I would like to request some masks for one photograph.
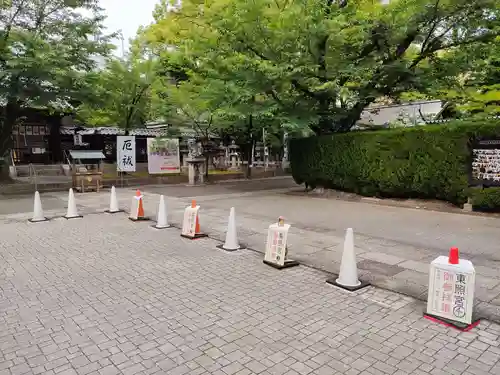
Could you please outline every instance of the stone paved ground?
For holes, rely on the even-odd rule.
[[[263,264],[261,254],[248,250],[229,253],[216,249],[216,241],[209,239],[194,241],[181,239],[177,229],[155,230],[147,222],[131,223],[124,214],[108,215],[100,213],[73,220],[55,219],[48,222],[33,224],[21,221],[0,224],[0,374],[100,375],[123,374],[199,374],[229,375],[314,374],[383,375],[500,374],[500,325],[484,321],[473,332],[461,333],[430,322],[421,317],[422,303],[395,293],[371,287],[352,294],[325,283],[325,273],[302,266],[280,272]]]
[[[183,209],[195,196],[202,207],[201,216],[202,228],[215,238],[223,239],[230,206],[235,206],[240,240],[256,250],[263,252],[267,226],[282,214],[292,226],[290,237],[290,252],[292,256],[305,264],[334,273],[338,273],[342,251],[342,245],[345,229],[350,226],[354,228],[358,257],[358,265],[361,277],[380,287],[400,292],[423,300],[427,298],[428,272],[429,264],[437,255],[446,255],[450,246],[459,246],[462,256],[473,261],[477,271],[476,308],[479,317],[486,317],[500,323],[500,255],[498,245],[500,241],[500,220],[496,218],[386,206],[367,203],[313,198],[286,194],[293,185],[291,179],[274,179],[270,180],[234,182],[213,186],[191,188],[184,186],[146,186],[146,212],[154,218],[160,193],[166,194],[170,210],[170,219],[179,226]],[[3,217],[11,220],[28,218],[32,207],[32,197],[19,200],[0,201],[0,213],[20,212]],[[77,194],[77,200],[85,214],[105,210],[108,203],[108,192],[99,193]],[[63,215],[67,193],[46,193],[42,198],[49,215]],[[119,196],[122,207],[128,209],[133,190],[119,190]],[[270,188],[284,188],[280,190],[264,190]]]

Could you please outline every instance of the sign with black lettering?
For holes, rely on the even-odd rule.
[[[117,171],[122,172],[136,172],[136,153],[135,136],[117,136]]]

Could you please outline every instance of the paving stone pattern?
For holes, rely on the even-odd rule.
[[[450,246],[460,246],[461,256],[474,262],[476,270],[475,310],[478,316],[500,322],[500,259],[497,245],[500,240],[500,223],[499,219],[380,206],[364,203],[287,196],[281,191],[276,191],[199,196],[198,201],[202,206],[201,215],[202,228],[213,237],[222,240],[225,235],[228,213],[231,206],[235,206],[240,240],[258,251],[263,251],[269,223],[274,222],[281,213],[292,226],[289,236],[289,248],[291,256],[305,264],[333,273],[339,272],[343,248],[344,231],[347,226],[353,226],[358,257],[358,266],[361,277],[377,286],[400,292],[422,300],[427,298],[428,275],[429,263],[438,256],[447,254]],[[173,221],[180,226],[183,209],[190,202],[190,198],[174,198],[166,190]],[[154,217],[159,195],[147,192],[146,210]],[[107,198],[92,197],[94,208],[103,207],[101,202]],[[129,207],[129,196],[123,201],[124,207]]]
[[[123,214],[109,215],[101,213],[74,220],[57,219],[41,223],[13,222],[0,224],[0,374],[110,375],[115,374],[207,374],[222,375],[321,374],[378,375],[496,374],[500,373],[500,325],[484,321],[474,332],[463,333],[432,323],[422,317],[423,303],[395,293],[371,287],[352,294],[325,283],[325,273],[302,266],[280,272],[263,264],[261,254],[248,250],[229,253],[216,249],[216,241],[209,239],[191,241],[180,238],[178,229],[154,230],[148,222],[132,223]]]
[[[146,214],[155,219],[160,192],[164,194],[169,207],[169,220],[180,227],[184,207],[190,203],[191,198],[197,198],[201,206],[201,227],[212,237],[220,240],[224,238],[230,206],[236,207],[237,226],[240,240],[255,250],[263,252],[269,223],[275,221],[278,213],[284,216],[292,226],[289,236],[289,248],[291,256],[303,263],[333,273],[338,273],[342,255],[345,226],[353,226],[360,277],[377,286],[402,293],[423,300],[427,299],[428,271],[429,263],[439,255],[447,254],[449,246],[459,245],[461,256],[474,262],[476,270],[475,311],[479,317],[500,322],[500,259],[497,245],[500,240],[500,220],[493,218],[415,210],[404,208],[378,206],[371,204],[285,195],[289,181],[283,180],[284,189],[267,191],[261,189],[280,187],[279,180],[273,179],[271,186],[267,180],[229,184],[219,187],[146,186],[145,203]],[[87,214],[104,211],[108,207],[109,192],[77,194],[76,199],[82,213]],[[44,193],[42,199],[47,216],[64,216],[67,193]],[[7,209],[10,213],[18,201],[21,205],[17,214],[0,215],[0,222],[15,222],[29,219],[33,199],[17,200],[11,199]],[[118,189],[120,206],[128,210],[134,189]]]

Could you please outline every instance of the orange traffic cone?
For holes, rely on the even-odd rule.
[[[142,198],[143,198],[141,193],[138,189],[136,192],[136,196],[139,200],[138,213],[138,218],[144,218],[145,214],[144,213],[143,202]]]
[[[195,236],[201,234],[199,219],[198,213],[196,216],[195,232]],[[193,199],[191,205],[192,208],[195,208],[196,206],[196,200]]]
[[[195,234],[196,235],[197,235],[201,234],[200,227],[199,218],[198,214],[196,217]]]
[[[133,221],[145,221],[150,219],[146,217],[145,216],[143,204],[143,196],[139,189],[138,191],[137,189],[135,197],[133,197],[131,206],[129,219]]]

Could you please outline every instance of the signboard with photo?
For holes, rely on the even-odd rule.
[[[150,174],[180,173],[180,164],[179,141],[178,139],[161,138],[147,138],[148,170]]]
[[[479,140],[473,145],[472,155],[471,182],[472,185],[497,186],[500,186],[500,140],[490,139],[485,139]]]

